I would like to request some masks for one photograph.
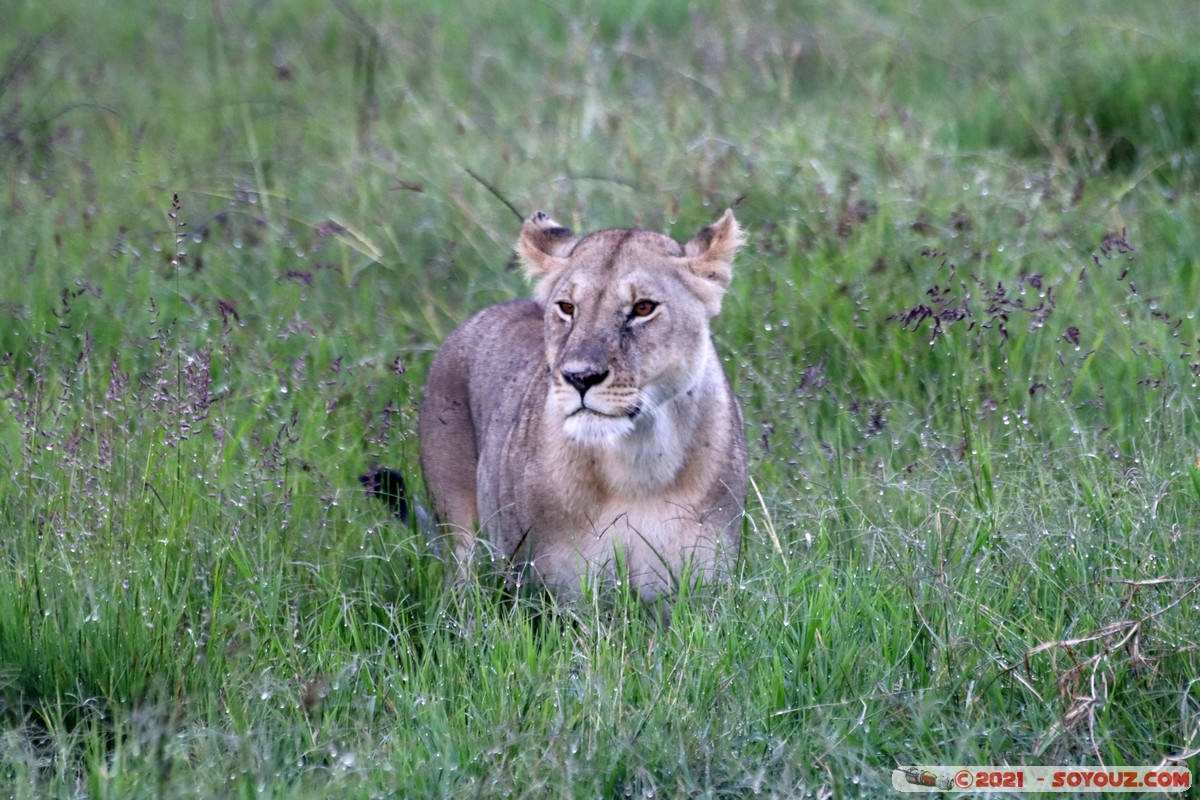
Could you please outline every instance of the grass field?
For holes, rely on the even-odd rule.
[[[0,795],[14,797],[875,797],[888,795],[896,764],[1185,764],[1200,779],[1200,198],[1200,8],[1194,2],[750,2],[529,4],[365,0],[177,3],[8,0],[0,33],[0,459],[10,476],[0,487]],[[734,201],[749,238],[715,334],[746,414],[753,481],[742,562],[733,581],[679,597],[669,626],[625,596],[560,608],[534,595],[506,601],[488,579],[469,591],[449,589],[428,543],[364,498],[355,477],[369,464],[394,465],[420,493],[414,416],[432,349],[474,309],[527,292],[510,256],[521,215],[542,208],[579,230],[636,224],[685,238]]]

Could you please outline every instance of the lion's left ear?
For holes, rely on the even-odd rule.
[[[713,315],[719,312],[723,295],[731,280],[733,258],[745,238],[731,210],[727,209],[721,218],[713,224],[701,229],[684,247],[683,264],[688,272],[697,279],[689,282]]]
[[[545,212],[537,211],[523,223],[521,233],[515,248],[526,274],[535,284],[535,294],[545,300],[544,295],[550,291],[555,276],[566,266],[567,258],[577,241],[571,230],[554,221]]]

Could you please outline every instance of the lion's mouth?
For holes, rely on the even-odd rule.
[[[566,419],[570,419],[578,416],[593,416],[606,419],[620,420],[621,419],[635,419],[641,412],[641,407],[635,407],[630,411],[616,414],[604,412],[589,406],[583,405],[578,407],[566,415]]]
[[[612,413],[581,404],[565,414],[564,429],[568,436],[577,442],[586,446],[609,446],[633,432],[637,425],[632,414],[619,406],[615,409],[620,413]]]

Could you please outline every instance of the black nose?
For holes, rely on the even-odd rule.
[[[564,380],[578,391],[582,397],[590,388],[603,382],[609,375],[609,370],[597,371],[586,369],[577,371],[564,369],[561,374]]]

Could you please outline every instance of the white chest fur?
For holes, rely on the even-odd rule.
[[[625,576],[644,598],[649,599],[674,590],[684,571],[710,576],[720,558],[715,532],[706,529],[693,506],[664,497],[635,501],[613,501],[601,505],[589,519],[545,539],[550,545],[540,548],[535,545],[530,567],[546,581],[554,583],[553,576],[583,575],[593,580],[611,581]],[[579,587],[559,586],[568,591]]]

